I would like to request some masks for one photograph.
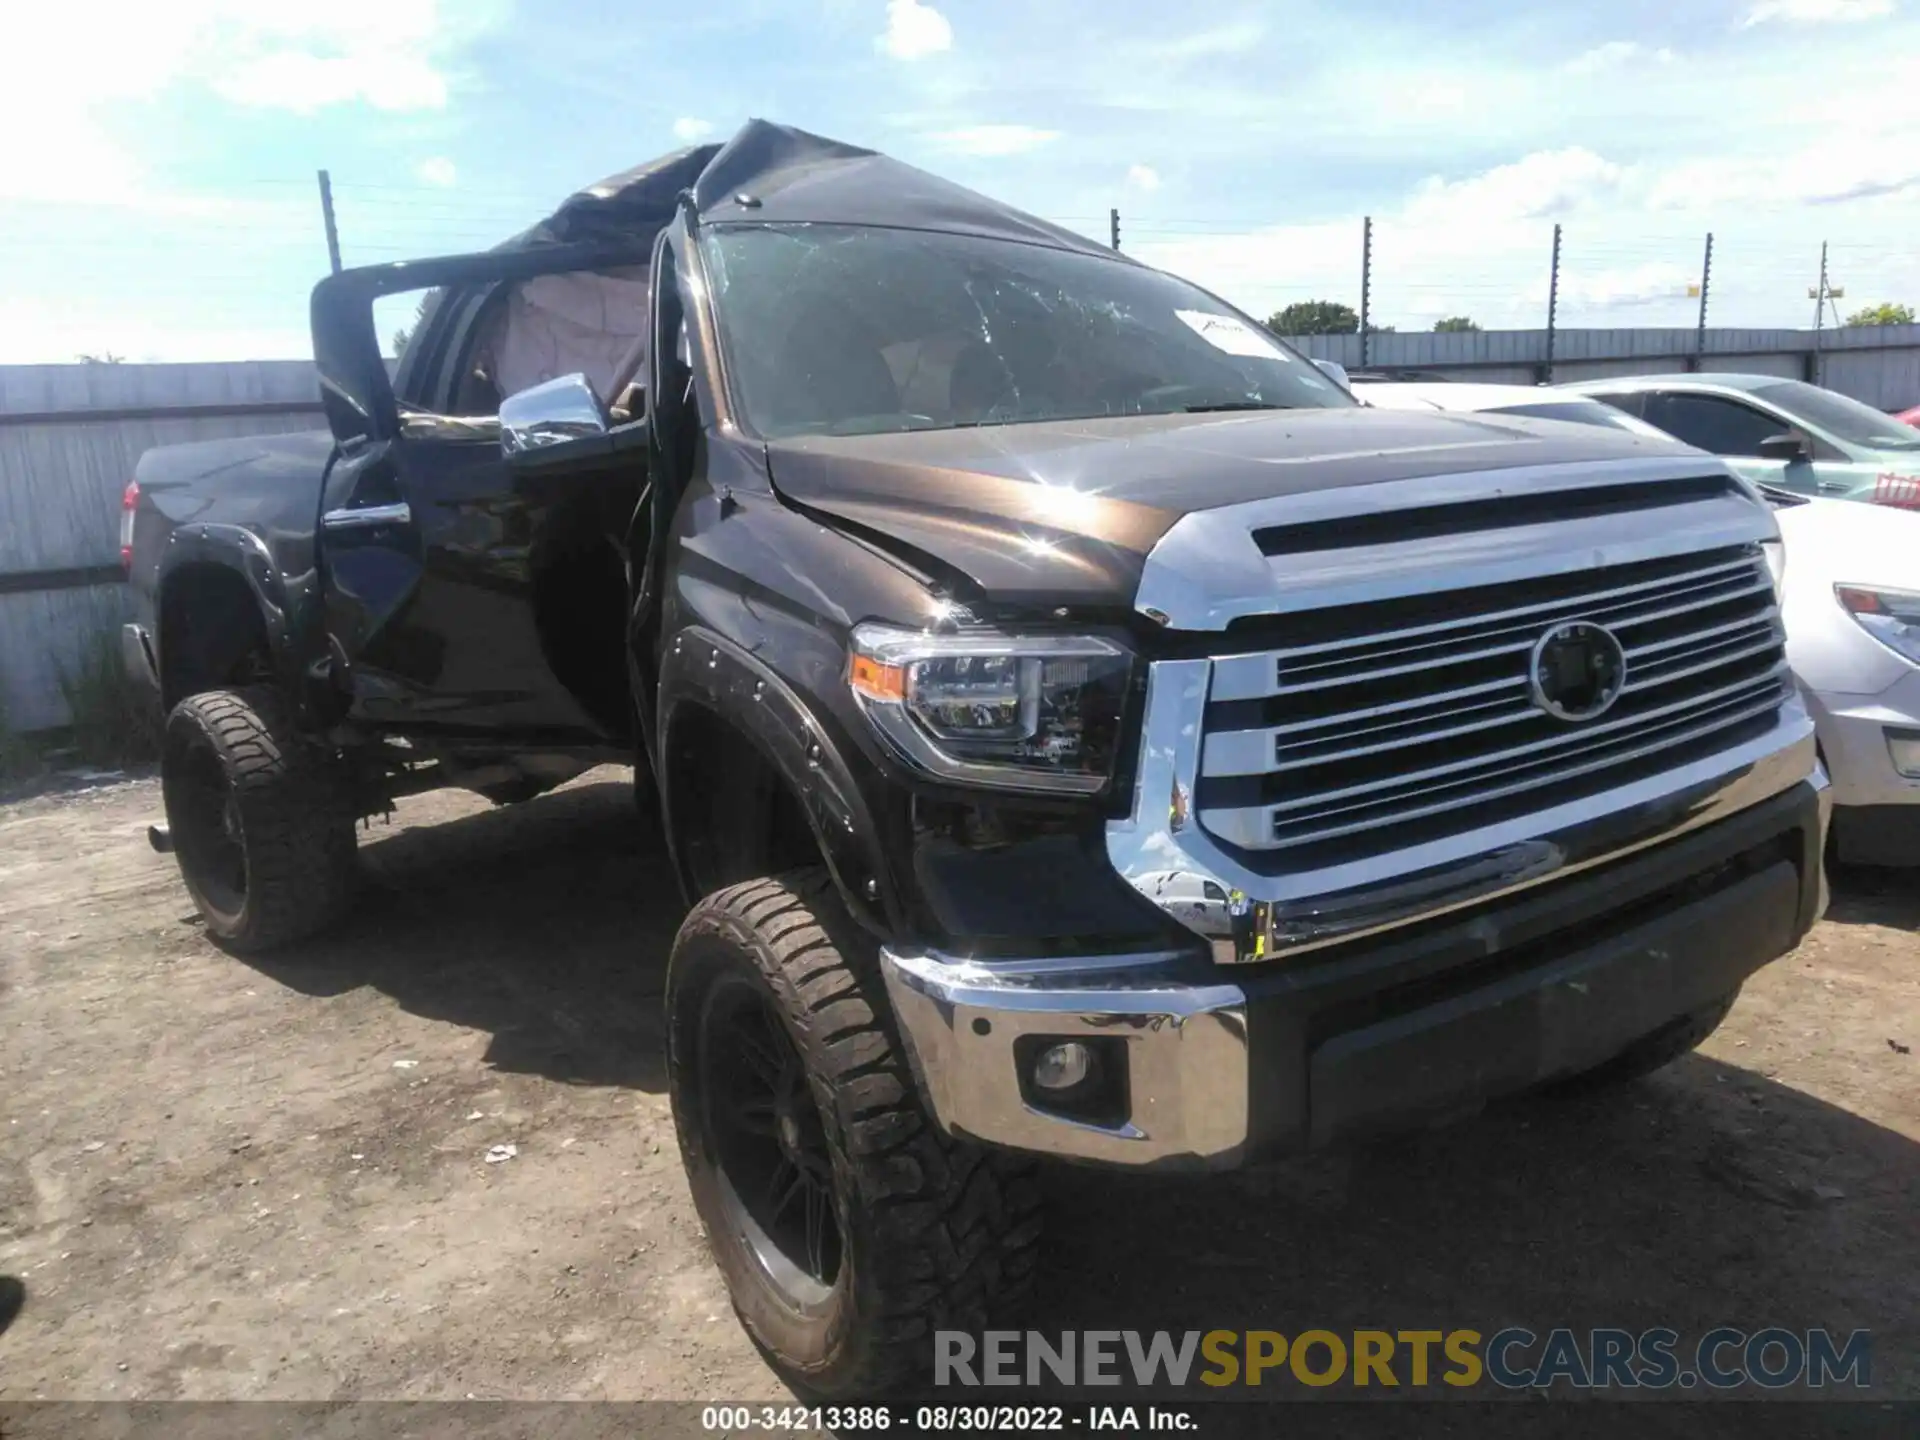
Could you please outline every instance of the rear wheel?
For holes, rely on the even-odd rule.
[[[163,746],[162,777],[164,799],[174,849],[185,883],[213,936],[239,951],[265,951],[313,935],[337,916],[351,887],[355,825],[348,787],[331,759],[305,743],[294,731],[269,686],[201,692],[181,701],[168,716]]]
[[[812,869],[723,889],[695,906],[676,939],[667,982],[673,1112],[695,1202],[743,1325],[785,1380],[809,1394],[825,1397],[873,1394],[899,1385],[930,1368],[935,1329],[983,1330],[1013,1317],[1031,1289],[1040,1227],[1040,1199],[1032,1164],[946,1138],[923,1112],[890,1024],[877,973],[824,872]]]

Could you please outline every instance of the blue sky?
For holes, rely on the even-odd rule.
[[[1134,0],[716,0],[699,5],[567,0],[172,0],[100,8],[20,0],[5,25],[14,62],[0,107],[0,362],[56,361],[105,350],[137,360],[304,356],[306,292],[326,265],[313,172],[332,171],[347,264],[480,248],[522,227],[579,184],[759,115],[878,148],[1094,234],[1117,205],[1126,248],[1263,315],[1296,298],[1358,300],[1361,216],[1375,217],[1375,320],[1405,329],[1463,312],[1492,328],[1542,323],[1552,223],[1564,223],[1563,325],[1689,325],[1704,232],[1715,231],[1714,323],[1805,325],[1823,238],[1847,307],[1887,299],[1920,304],[1920,17],[1897,0],[1641,0],[1525,7],[1485,0],[1296,0],[1183,8]]]

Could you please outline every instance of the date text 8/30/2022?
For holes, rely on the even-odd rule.
[[[713,1405],[701,1409],[702,1429],[731,1434],[758,1431],[774,1432],[873,1433],[898,1429],[905,1433],[944,1432],[1048,1432],[1074,1430],[1141,1430],[1176,1432],[1197,1430],[1200,1424],[1191,1412],[1174,1407],[1122,1405],[1111,1406],[1042,1404],[1022,1405],[975,1404],[898,1406],[874,1405],[779,1406]]]

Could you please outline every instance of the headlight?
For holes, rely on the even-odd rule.
[[[1784,577],[1786,569],[1786,556],[1784,542],[1778,539],[1761,542],[1761,547],[1772,581],[1777,604],[1784,599]]]
[[[1908,592],[1843,585],[1836,585],[1835,592],[1840,603],[1856,621],[1879,641],[1912,663],[1920,664],[1920,594]]]
[[[1112,775],[1133,661],[1126,649],[1098,637],[1001,635],[988,633],[933,635],[868,624],[854,630],[849,680],[855,696],[881,735],[907,760],[934,776],[959,784],[1047,792],[1089,794],[1099,791]]]
[[[1920,779],[1920,731],[1889,729],[1885,732],[1891,760],[1895,768],[1903,778]]]

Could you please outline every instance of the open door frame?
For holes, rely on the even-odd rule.
[[[432,288],[453,297],[536,276],[647,264],[656,238],[650,228],[613,241],[563,243],[362,268],[327,277],[312,292],[312,329],[323,405],[335,443],[315,515],[320,595],[306,642],[307,673],[325,681],[313,696],[331,719],[342,719],[373,695],[445,726],[464,713],[478,725],[525,729],[524,741],[579,739],[566,701],[542,702],[556,677],[532,683],[526,644],[502,647],[502,656],[521,659],[494,684],[483,665],[442,664],[441,639],[472,662],[473,637],[447,622],[449,585],[485,600],[493,585],[480,585],[468,571],[499,566],[472,548],[465,529],[449,522],[465,508],[492,509],[496,499],[515,511],[537,513],[554,500],[552,485],[528,488],[507,474],[495,435],[449,431],[443,447],[420,433],[419,416],[404,414],[374,327],[373,303],[384,295]],[[440,304],[425,317],[409,376],[412,391],[435,390],[438,373],[457,361],[447,350],[463,306]],[[416,615],[414,593],[436,619],[403,634],[393,628],[403,615]],[[496,619],[523,642],[520,611],[500,612],[503,598],[488,600]],[[439,674],[459,677],[445,695],[429,694]],[[375,643],[390,654],[362,667],[363,648]],[[498,690],[500,715],[491,719],[484,698]],[[531,595],[519,597],[533,624]],[[350,567],[353,579],[340,583],[340,566]]]
[[[617,242],[597,241],[433,258],[351,269],[324,278],[314,286],[310,302],[310,320],[323,406],[336,442],[344,451],[393,439],[399,432],[399,407],[374,324],[373,303],[382,296],[409,291],[499,283],[547,274],[645,264],[650,260],[656,234],[650,232]]]

